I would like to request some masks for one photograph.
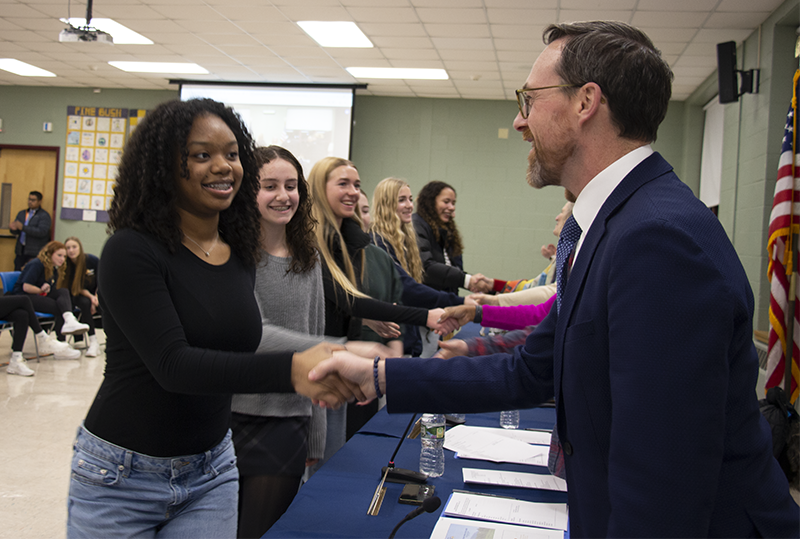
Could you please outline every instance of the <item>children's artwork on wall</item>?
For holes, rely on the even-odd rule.
[[[68,106],[67,111],[67,124],[68,128],[66,145],[61,215],[61,219],[107,222],[109,217],[107,213],[114,195],[114,187],[118,166],[121,161],[124,145],[130,134],[147,112],[143,109],[137,109],[77,106]]]

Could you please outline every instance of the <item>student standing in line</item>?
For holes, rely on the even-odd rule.
[[[413,200],[410,187],[403,179],[390,177],[379,182],[373,194],[373,203],[371,237],[373,243],[388,253],[395,262],[403,284],[402,304],[425,308],[441,308],[465,304],[465,299],[454,293],[435,289],[423,284],[423,267],[417,243],[416,233],[412,224]],[[404,352],[411,356],[419,356],[423,349],[420,331],[424,332],[426,328],[414,328],[414,331],[407,331],[404,337]],[[475,304],[471,299],[466,299],[467,304]]]
[[[325,298],[325,334],[334,337],[344,337],[357,340],[360,335],[362,318],[424,326],[440,331],[457,325],[451,320],[444,329],[437,321],[444,309],[428,310],[386,303],[369,298],[361,290],[364,273],[364,250],[370,241],[367,233],[363,232],[356,208],[359,198],[361,181],[353,162],[341,158],[326,157],[315,164],[309,174],[309,181],[313,203],[313,214],[318,223],[316,227],[317,245],[321,255]],[[377,402],[367,406],[361,406],[359,412],[328,411],[328,418],[325,461],[346,442],[345,418],[347,413],[370,414],[370,408],[377,410]]]
[[[262,338],[257,352],[292,350],[303,351],[324,341],[324,297],[321,266],[318,259],[309,191],[300,164],[291,152],[279,146],[257,147],[255,154],[259,175],[258,207],[260,214],[262,256],[256,268],[255,291],[262,318]],[[306,468],[315,464],[324,456],[326,428],[326,412],[301,395],[282,393],[233,395],[232,431],[240,475],[238,538],[261,537],[287,509],[295,496]],[[393,355],[373,344],[349,342],[346,347],[363,355]]]
[[[102,254],[99,293],[107,339],[105,377],[75,441],[68,507],[68,538],[121,536],[236,537],[238,474],[229,425],[231,393],[297,392],[311,398],[329,394],[334,406],[353,396],[351,387],[334,377],[320,384],[308,382],[307,373],[314,364],[331,354],[332,346],[325,343],[302,353],[253,354],[261,337],[261,319],[253,290],[260,232],[256,199],[258,184],[252,141],[239,117],[223,104],[207,99],[165,102],[147,115],[126,145],[109,214],[111,235]]]

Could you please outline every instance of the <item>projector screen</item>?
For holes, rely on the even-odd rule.
[[[242,117],[258,146],[279,145],[291,151],[300,162],[307,176],[313,164],[327,155],[350,159],[350,149],[354,87],[320,87],[253,85],[216,85],[181,81],[180,99],[209,98],[222,102],[231,107]]]

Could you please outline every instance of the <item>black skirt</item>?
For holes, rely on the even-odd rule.
[[[266,417],[243,414],[232,412],[231,426],[240,476],[258,476],[262,475],[292,477],[299,477],[303,475],[308,451],[308,437],[310,417],[306,416],[292,417]]]

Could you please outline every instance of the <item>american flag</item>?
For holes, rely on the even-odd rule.
[[[765,390],[777,386],[784,386],[786,358],[787,314],[790,308],[790,282],[792,271],[796,272],[799,268],[793,268],[793,252],[799,247],[793,244],[792,234],[800,234],[800,163],[798,159],[795,134],[796,122],[795,117],[798,75],[794,81],[795,89],[794,98],[788,112],[779,164],[772,211],[770,216],[768,250],[769,256],[768,275],[771,289],[769,315],[771,328],[769,334],[767,364],[767,378]],[[793,319],[791,323],[793,342],[791,354],[791,390],[787,391],[793,403],[798,397],[798,383],[800,379],[799,361],[800,357],[800,296],[800,283],[796,283]]]

